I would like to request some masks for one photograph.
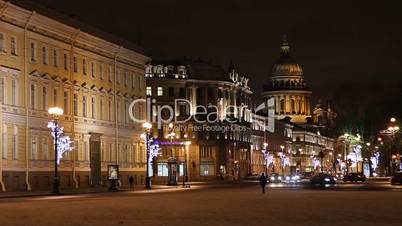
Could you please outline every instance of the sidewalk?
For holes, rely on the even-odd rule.
[[[183,188],[180,182],[177,186],[157,185],[152,185],[152,190],[145,189],[144,185],[137,185],[132,189],[125,187],[119,190],[115,191],[109,191],[107,187],[86,188],[74,189],[61,189],[59,196],[60,195],[75,195],[86,194],[109,193],[116,193],[123,192],[121,193],[127,192],[134,193],[139,192],[137,193],[151,192],[155,192],[163,190],[180,190],[197,189],[209,187],[213,187],[225,185],[233,183],[225,181],[223,182],[219,182],[213,181],[215,182],[191,182],[187,183],[188,187]],[[47,196],[52,196],[56,195],[50,192],[52,191],[22,191],[20,192],[0,192],[0,199],[5,198],[15,198],[26,197]]]

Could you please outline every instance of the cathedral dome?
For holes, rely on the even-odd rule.
[[[285,36],[281,44],[281,56],[279,60],[273,65],[272,72],[272,76],[303,76],[303,70],[301,66],[294,61],[290,55],[290,46]]]

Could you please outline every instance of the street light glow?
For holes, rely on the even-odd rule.
[[[50,115],[57,116],[63,115],[63,109],[62,109],[58,107],[52,107],[48,109],[48,112]]]
[[[390,122],[394,123],[395,121],[396,123],[396,118],[392,117],[390,118]]]
[[[148,122],[144,122],[142,125],[143,128],[148,129],[148,130],[152,128],[152,124]]]

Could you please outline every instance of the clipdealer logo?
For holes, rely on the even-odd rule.
[[[236,124],[246,121],[251,122],[252,113],[247,105],[236,106],[236,105],[223,104],[222,101],[218,101],[218,106],[210,104],[206,106],[202,105],[195,105],[190,101],[186,99],[175,99],[173,107],[168,104],[156,104],[156,99],[146,98],[142,98],[132,101],[129,107],[129,116],[134,122],[139,123],[149,122],[157,124],[158,130],[165,124],[173,123],[178,124],[183,124],[193,119],[197,124],[205,124],[201,126],[196,126],[192,125],[189,129],[203,131],[220,131],[224,132],[230,130],[243,130]],[[146,103],[146,110],[147,114],[145,118],[140,118],[141,116],[133,114],[138,106],[142,106]],[[254,109],[254,112],[258,112],[268,108],[269,111],[268,103],[263,102],[258,107]],[[229,124],[234,124],[223,128],[217,128],[220,126],[212,125],[204,125],[207,124],[213,124],[224,121]],[[181,115],[176,112],[181,107],[185,107],[187,114]],[[257,121],[254,123],[261,124],[258,126],[266,126],[265,122]],[[231,117],[235,115],[241,117]]]
[[[156,123],[159,129],[164,124],[172,123],[172,122],[180,124],[193,120],[198,124],[209,123],[216,123],[223,120],[229,123],[238,123],[243,121],[242,117],[226,117],[229,115],[234,115],[243,112],[240,114],[250,114],[250,111],[246,105],[239,106],[231,105],[223,106],[222,102],[218,106],[210,104],[206,106],[202,105],[193,105],[193,103],[186,99],[175,99],[173,107],[167,104],[161,105],[157,105],[155,99],[147,98],[148,99],[143,98],[132,101],[129,107],[129,116],[134,122],[139,123],[149,122]],[[146,104],[147,114],[145,118],[140,118],[140,116],[136,116],[134,113],[139,106]],[[187,114],[183,115],[178,115],[176,110],[185,106]]]

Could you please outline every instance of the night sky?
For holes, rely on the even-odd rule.
[[[219,0],[211,1],[165,0],[161,1],[143,0],[98,1],[76,0],[61,1],[37,0],[38,3],[132,42],[138,42],[138,25],[141,25],[141,43],[147,55],[155,59],[172,59],[184,56],[202,57],[227,67],[231,58],[238,70],[249,77],[257,100],[262,89],[262,84],[267,83],[272,65],[279,56],[279,45],[283,35],[287,34],[291,46],[292,56],[303,66],[306,80],[313,92],[314,101],[321,99],[323,103],[330,101],[334,104],[344,124],[351,123],[367,126],[382,126],[390,115],[401,118],[402,94],[402,31],[401,27],[402,17],[399,5],[386,1],[315,1],[227,1]]]

